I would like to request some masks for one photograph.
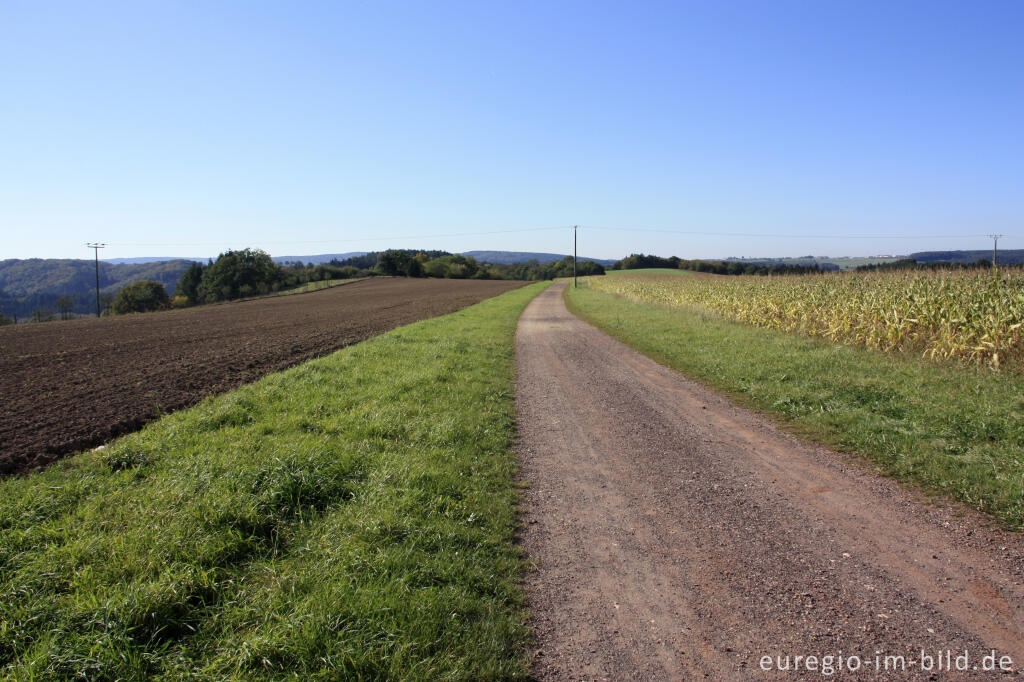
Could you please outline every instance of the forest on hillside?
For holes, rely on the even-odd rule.
[[[93,260],[61,259],[8,259],[0,262],[0,311],[9,318],[21,320],[30,318],[39,311],[46,311],[57,316],[62,312],[57,302],[68,304],[67,314],[86,314],[95,312],[96,265]],[[182,273],[193,263],[184,259],[140,264],[116,264],[99,261],[100,294],[108,302],[122,288],[130,283],[146,280],[160,282],[171,292]]]

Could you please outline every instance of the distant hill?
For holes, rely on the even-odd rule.
[[[279,264],[302,262],[303,264],[312,263],[316,265],[327,263],[335,259],[340,260],[367,254],[362,250],[352,252],[309,255],[296,255],[272,256],[272,260]],[[133,257],[129,258],[118,258],[104,259],[100,261],[115,264],[141,264],[181,260],[205,263],[211,258],[208,257]]]
[[[272,256],[273,260],[279,264],[300,262],[304,264],[310,263],[317,264],[327,263],[333,260],[344,260],[351,257],[365,255],[365,251],[357,251],[353,252],[310,255],[296,255]],[[104,259],[100,261],[115,264],[141,264],[181,260],[205,263],[211,258],[208,257],[133,257],[129,258],[118,258]]]
[[[982,259],[992,261],[992,250],[959,250],[957,251],[932,251],[912,253],[908,257],[920,262],[932,262],[941,261],[959,263],[974,263]],[[1024,250],[1020,249],[1014,250],[1005,250],[999,249],[997,259],[1000,264],[1019,264],[1024,263]]]
[[[462,256],[473,257],[476,261],[503,264],[523,263],[532,260],[537,260],[541,264],[559,261],[567,256],[563,254],[524,252],[492,251],[468,251],[462,252]],[[343,261],[350,258],[363,256],[370,252],[359,251],[346,253],[293,256],[276,256],[272,258],[277,263],[296,262],[319,264],[327,263],[333,260]],[[581,261],[586,260],[608,265],[613,264],[615,260],[580,257]]]
[[[478,261],[500,264],[514,264],[536,260],[541,264],[555,262],[565,258],[565,254],[530,252],[484,251],[468,251],[461,254],[468,257],[472,257]],[[304,264],[312,263],[315,265],[328,263],[334,260],[340,261],[365,255],[370,252],[360,251],[353,252],[303,255],[272,256],[273,261],[280,264],[300,262]],[[134,257],[128,258],[106,259],[100,262],[119,264],[142,264],[180,260],[206,262],[208,258],[198,257]],[[601,259],[581,256],[578,260],[595,262],[605,265],[612,265],[616,259]]]
[[[490,251],[468,251],[462,253],[463,256],[472,257],[479,262],[486,262],[498,264],[509,264],[524,263],[534,259],[541,264],[555,262],[567,257],[566,254],[527,252]],[[580,256],[577,260],[594,262],[604,265],[611,265],[617,261],[613,259],[602,259]]]
[[[199,262],[206,263],[208,259],[203,257],[133,257],[129,258],[119,258],[101,259],[101,263],[105,262],[113,264],[141,264],[163,262],[167,262],[179,260]]]
[[[30,317],[35,308],[49,308],[55,312],[55,299],[66,295],[75,298],[74,312],[83,314],[95,311],[95,264],[92,260],[50,259],[0,260],[0,308],[7,316],[16,316],[20,319]],[[127,284],[142,280],[154,280],[162,283],[170,295],[184,270],[192,264],[192,260],[179,259],[138,264],[119,264],[99,261],[101,294],[115,293]]]

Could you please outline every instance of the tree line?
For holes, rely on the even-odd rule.
[[[723,275],[753,275],[816,274],[825,271],[817,264],[804,265],[778,263],[765,264],[736,261],[690,260],[674,256],[666,258],[652,255],[633,254],[611,265],[611,270],[625,270],[655,268],[677,269]]]
[[[264,250],[248,249],[226,251],[205,263],[193,262],[181,273],[171,297],[163,284],[153,280],[142,280],[126,285],[114,295],[104,294],[102,298],[104,314],[123,314],[192,306],[264,295],[289,290],[313,282],[380,276],[393,276],[423,278],[546,280],[573,275],[573,260],[570,256],[554,262],[542,264],[535,260],[514,264],[481,263],[471,257],[435,250],[391,249],[317,265],[298,263],[277,264]],[[576,272],[581,276],[605,274],[604,266],[588,261],[579,261]],[[66,297],[57,301],[62,320],[70,317],[74,299]],[[33,321],[48,321],[55,318],[51,310],[39,308],[33,315]],[[0,324],[16,321],[0,313]]]
[[[918,261],[912,258],[906,258],[893,261],[863,265],[856,268],[857,271],[887,271],[910,270],[928,270],[951,269],[974,270],[982,269],[987,270],[992,268],[992,261],[984,258],[968,263],[956,261]],[[1024,263],[1000,264],[999,268],[1024,268]]]
[[[330,265],[369,268],[359,271],[363,275],[378,275],[470,279],[545,280],[573,275],[573,258],[567,257],[561,260],[542,264],[535,260],[513,264],[503,264],[479,262],[472,257],[440,251],[389,250],[381,252],[376,252],[339,261],[331,261]],[[605,271],[602,265],[588,261],[580,261],[577,265],[578,275],[602,275]]]
[[[551,263],[541,264],[536,261],[509,265],[477,262],[474,258],[443,251],[429,250],[395,249],[361,255],[317,265],[297,263],[278,265],[263,250],[245,249],[240,251],[228,251],[206,264],[195,263],[184,272],[178,282],[170,305],[177,307],[237,299],[287,290],[311,282],[380,276],[392,276],[422,278],[541,280],[573,275],[572,257]],[[601,264],[580,261],[577,265],[578,275],[602,275],[605,271]]]

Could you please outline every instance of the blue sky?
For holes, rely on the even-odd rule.
[[[4,2],[0,4],[0,224],[5,232],[0,257],[89,257],[84,241],[109,241],[105,256],[212,255],[226,248],[257,246],[279,255],[383,249],[388,247],[570,251],[572,224],[581,224],[581,254],[614,258],[636,251],[691,257],[875,254],[951,248],[990,248],[987,232],[1006,233],[1000,247],[1024,249],[1024,2],[816,2],[339,2]]]

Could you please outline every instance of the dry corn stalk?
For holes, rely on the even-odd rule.
[[[1024,353],[1024,272],[1015,269],[994,274],[989,271],[938,270],[934,271],[839,273],[815,275],[690,277],[686,276],[630,274],[589,278],[591,288],[634,300],[677,306],[700,306],[730,318],[761,327],[822,337],[837,343],[864,345],[878,350],[918,350],[928,357],[954,358],[998,368],[1011,363],[1020,368]]]

